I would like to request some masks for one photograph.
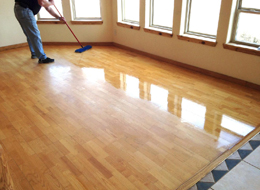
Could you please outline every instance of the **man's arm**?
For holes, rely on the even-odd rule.
[[[46,0],[38,0],[39,5],[43,6],[49,13],[50,14],[54,17],[60,20],[61,21],[65,21],[65,18],[63,17],[59,17],[61,16],[57,14],[53,9],[52,5],[54,5],[54,0],[48,0],[50,1]]]
[[[54,1],[52,0],[51,1],[45,0],[38,0],[38,4],[41,6],[46,8],[52,6],[50,5],[54,5]]]

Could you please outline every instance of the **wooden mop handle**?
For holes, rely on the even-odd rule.
[[[83,46],[79,41],[75,34],[74,33],[65,20],[64,21],[65,23],[69,29],[76,39],[81,47],[83,48]],[[60,15],[62,17],[61,13],[59,11],[55,5],[54,3],[54,7],[55,7],[57,11]]]

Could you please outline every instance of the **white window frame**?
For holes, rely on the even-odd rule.
[[[192,0],[187,0],[186,11],[185,23],[184,30],[184,34],[196,36],[208,38],[212,39],[216,39],[216,36],[218,35],[211,35],[202,33],[189,31],[189,26],[190,16],[192,15],[190,15]]]
[[[242,8],[242,1],[244,0],[237,0],[237,3],[235,12],[233,25],[232,29],[231,38],[231,42],[234,43],[244,45],[256,47],[260,47],[259,44],[252,43],[248,42],[238,41],[235,39],[238,22],[240,12],[241,13],[258,14],[260,14],[260,9],[246,8]]]
[[[125,0],[117,0],[118,12],[118,22],[125,23],[133,24],[135,25],[139,25],[140,21],[140,19],[139,17],[139,21],[135,21],[127,19],[125,19],[125,13],[124,9],[125,10],[124,8],[125,4]],[[139,8],[139,16],[140,14],[140,6]],[[140,4],[140,0],[139,0],[139,2]]]
[[[94,21],[98,21],[102,20],[102,16],[101,5],[101,0],[99,0],[100,8],[100,17],[76,17],[76,12],[75,1],[73,0],[71,0],[71,4],[72,20],[75,21],[84,21],[89,20]]]
[[[150,7],[149,9],[150,13],[149,22],[149,27],[154,28],[156,28],[164,30],[172,31],[172,27],[170,27],[158,25],[153,24],[154,14],[154,0],[148,0],[150,1],[149,3]],[[174,16],[173,14],[172,17]]]

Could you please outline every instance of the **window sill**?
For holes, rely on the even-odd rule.
[[[65,22],[57,20],[39,20],[38,19],[37,24],[65,24]]]
[[[215,39],[204,38],[202,37],[187,35],[178,35],[178,39],[183,40],[190,42],[201,44],[210,46],[215,47],[217,43]]]
[[[117,21],[117,25],[123,27],[132,29],[136,30],[140,30],[140,26],[138,25],[128,23],[118,22]]]
[[[103,21],[101,20],[94,20],[96,21],[90,20],[81,20],[79,21],[70,21],[71,24],[82,25],[99,25],[103,24]],[[38,19],[37,24],[65,24],[65,22],[57,20],[39,20]]]
[[[156,34],[161,36],[170,37],[170,39],[173,35],[171,31],[164,30],[155,28],[144,28],[144,31],[149,33]]]
[[[250,54],[260,56],[260,50],[259,50],[255,47],[251,47],[249,46],[236,44],[230,43],[226,44],[223,44],[224,49],[227,49],[239,52]]]
[[[70,24],[81,25],[102,25],[103,24],[103,20],[75,20],[70,22],[72,23]]]

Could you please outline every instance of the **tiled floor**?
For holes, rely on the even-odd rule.
[[[260,133],[253,138],[224,161],[217,167],[209,173],[194,186],[190,190],[260,190]]]

